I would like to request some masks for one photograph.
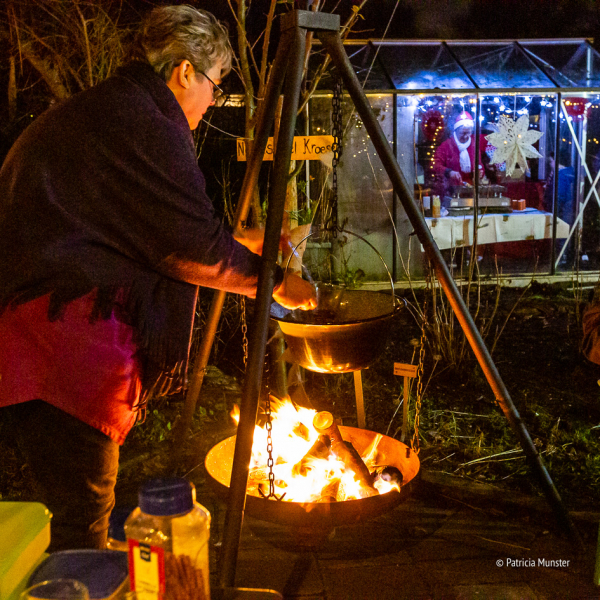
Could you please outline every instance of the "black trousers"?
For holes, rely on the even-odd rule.
[[[31,401],[0,409],[5,411],[17,442],[34,475],[37,491],[37,496],[26,500],[42,502],[52,513],[50,551],[83,548],[95,548],[102,549],[106,547],[109,517],[115,502],[114,490],[118,471],[119,445],[101,432],[55,407],[40,400]]]

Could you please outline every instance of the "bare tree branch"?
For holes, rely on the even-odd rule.
[[[262,50],[261,65],[259,74],[260,82],[258,94],[259,99],[263,98],[265,89],[267,82],[268,51],[270,43],[270,38],[272,26],[274,19],[277,0],[271,0],[269,11],[267,17],[267,21],[264,32],[263,45]]]
[[[324,60],[324,61],[317,71],[314,77],[309,90],[303,94],[302,101],[298,113],[299,114],[303,111],[306,105],[316,90],[319,82],[330,62],[329,54]],[[352,15],[349,17],[346,23],[341,29],[341,36],[343,41],[347,37],[350,32],[352,27],[358,18],[361,17],[360,12],[368,0],[362,0],[361,5],[353,7]]]
[[[65,99],[70,95],[68,90],[62,82],[56,68],[51,64],[49,60],[40,58],[33,50],[30,43],[26,42],[22,46],[23,55],[28,61],[38,72],[49,88],[54,97],[61,99]]]
[[[241,74],[245,92],[245,137],[249,139],[253,138],[253,132],[249,125],[255,110],[254,91],[248,57],[248,42],[246,32],[246,0],[237,0],[237,12],[235,13],[237,24],[239,61]],[[233,7],[230,0],[228,0],[229,7],[233,12]]]
[[[92,63],[89,38],[87,28],[87,21],[84,16],[79,7],[78,1],[74,0],[74,5],[77,11],[81,21],[82,31],[84,39],[85,50],[86,54],[86,59],[88,75],[88,83],[91,88],[94,84],[94,80],[93,76]]]
[[[11,55],[10,60],[8,90],[8,106],[9,124],[16,122],[17,108],[17,95],[16,72],[16,64],[15,57]]]

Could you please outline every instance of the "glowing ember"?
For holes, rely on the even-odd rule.
[[[312,424],[318,411],[296,406],[288,399],[280,400],[271,396],[272,440],[276,496],[286,495],[282,500],[303,503],[339,501],[363,498],[400,489],[401,473],[393,468],[384,469],[385,464],[378,463],[378,445],[381,435],[376,436],[360,458],[349,442],[330,442],[328,435],[321,435]],[[255,429],[247,493],[256,496],[269,492],[269,470],[267,464],[267,430],[256,424]],[[356,476],[356,466],[350,469],[352,460],[347,458],[348,448],[355,453],[358,460],[362,459],[368,470],[367,477]],[[235,407],[231,417],[239,423],[239,410]],[[398,481],[392,471],[397,471]],[[340,453],[340,445],[345,447]]]

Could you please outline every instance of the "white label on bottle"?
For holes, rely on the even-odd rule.
[[[136,592],[138,600],[156,600],[165,590],[164,559],[164,549],[143,543],[129,538],[128,545],[130,584],[131,590]]]

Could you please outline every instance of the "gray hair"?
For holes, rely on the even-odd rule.
[[[216,19],[210,12],[186,5],[160,7],[153,9],[143,20],[132,49],[131,58],[147,62],[153,67],[154,71],[166,81],[170,79],[173,69],[186,59],[190,61],[196,71],[206,72],[220,62],[222,76],[231,71],[232,53],[226,25]]]

